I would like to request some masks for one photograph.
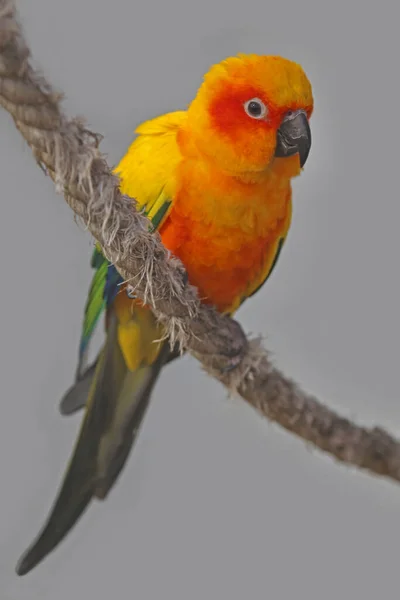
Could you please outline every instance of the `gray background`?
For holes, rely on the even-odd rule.
[[[17,558],[39,529],[54,497],[79,425],[79,417],[61,419],[56,404],[73,377],[82,312],[89,280],[90,236],[74,223],[73,214],[42,173],[6,113],[0,111],[1,251],[2,257],[0,455],[1,491],[0,530],[0,590],[2,600],[93,598],[174,599],[321,599],[395,597],[399,592],[400,520],[400,487],[339,465],[260,417],[238,399],[227,399],[223,387],[207,378],[190,358],[164,371],[135,450],[116,489],[105,504],[95,504],[60,548],[29,576],[18,580],[13,571]],[[343,414],[368,425],[379,423],[400,435],[399,370],[400,305],[398,224],[400,216],[398,184],[399,139],[398,16],[395,3],[306,0],[167,1],[19,0],[20,14],[36,60],[51,82],[67,93],[66,111],[87,116],[92,128],[106,135],[102,146],[114,164],[129,145],[135,125],[146,118],[187,105],[210,64],[239,51],[281,54],[301,62],[313,83],[316,106],[312,124],[314,144],[305,173],[296,181],[293,226],[279,265],[268,285],[238,313],[246,331],[263,332],[279,366]]]

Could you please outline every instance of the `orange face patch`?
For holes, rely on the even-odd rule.
[[[252,135],[261,129],[265,132],[271,125],[270,120],[269,112],[264,119],[255,119],[248,116],[245,111],[244,106],[247,101],[253,98],[259,98],[264,101],[262,97],[262,92],[256,88],[247,86],[245,87],[236,85],[232,82],[222,86],[219,92],[214,95],[208,107],[211,125],[218,132],[226,136],[234,143],[244,135]]]
[[[276,145],[277,131],[286,113],[301,108],[311,115],[313,104],[311,86],[300,65],[279,57],[246,55],[228,59],[211,68],[188,111],[188,123],[190,134],[204,153],[224,170],[234,174],[257,172],[267,169],[273,158]],[[266,115],[259,119],[250,117],[245,110],[245,103],[254,98],[259,98],[266,107]]]

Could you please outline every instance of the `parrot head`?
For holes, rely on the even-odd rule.
[[[226,172],[239,175],[264,172],[278,159],[290,159],[290,177],[298,174],[306,162],[311,146],[311,137],[309,121],[313,108],[313,100],[311,84],[300,65],[281,56],[240,55],[228,58],[211,68],[205,76],[196,96],[188,109],[188,125],[198,149]]]

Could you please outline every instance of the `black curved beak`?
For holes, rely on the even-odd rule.
[[[277,132],[277,143],[275,153],[275,157],[288,157],[298,153],[301,167],[305,166],[311,147],[311,132],[308,119],[304,110],[298,110],[293,112],[289,112],[284,118]]]

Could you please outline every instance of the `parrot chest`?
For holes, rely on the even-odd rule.
[[[218,182],[211,181],[209,186],[192,186],[195,181],[192,177],[191,185],[183,186],[174,200],[173,209],[160,231],[163,242],[170,251],[180,258],[185,266],[191,283],[198,288],[199,294],[204,302],[215,305],[221,312],[234,312],[244,299],[256,291],[268,277],[275,263],[290,224],[291,210],[291,190],[289,182],[273,187],[265,185],[252,187],[240,185],[230,189],[218,189]]]

